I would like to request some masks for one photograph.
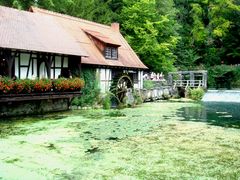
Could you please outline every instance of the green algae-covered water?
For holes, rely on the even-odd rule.
[[[25,180],[50,179],[126,179],[240,179],[240,132],[238,108],[234,109],[238,104],[231,105],[227,104],[218,106],[210,104],[205,105],[190,103],[158,102],[160,103],[147,103],[137,108],[118,110],[82,110],[51,114],[42,116],[12,118],[8,119],[1,119],[0,126],[0,179],[13,180],[21,179]]]

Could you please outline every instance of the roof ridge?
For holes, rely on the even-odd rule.
[[[31,12],[20,9],[17,9],[13,7],[6,6],[0,5],[0,8],[7,9],[14,11],[17,11],[18,12],[31,14]]]
[[[99,23],[84,19],[78,17],[70,16],[72,15],[63,14],[61,13],[48,10],[33,6],[32,6],[28,9],[33,12],[35,11],[33,10],[36,10],[41,13],[49,14],[55,16],[67,19],[78,21],[90,24],[95,25],[106,28],[108,28],[108,29],[112,27],[108,25],[106,25]]]

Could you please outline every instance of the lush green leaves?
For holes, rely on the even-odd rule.
[[[178,10],[179,10],[178,19],[180,24],[182,25],[182,29],[180,30],[181,40],[178,46],[176,54],[177,58],[176,65],[182,67],[182,64],[186,69],[196,67],[202,65],[208,67],[223,63],[227,64],[231,64],[240,63],[236,61],[240,56],[239,40],[240,38],[239,24],[240,10],[239,1],[229,0],[214,0],[210,1],[206,0],[205,1],[199,0],[183,0],[179,1],[175,1]],[[193,57],[196,55],[198,57],[196,61],[193,61]],[[192,52],[188,55],[189,49],[192,49]],[[184,62],[184,65],[181,63]]]
[[[140,0],[135,3],[129,4],[123,8],[121,18],[123,22],[122,24],[124,33],[125,33],[129,43],[148,67],[152,70],[158,72],[165,72],[173,70],[173,64],[175,59],[175,55],[173,54],[173,50],[177,44],[178,38],[176,31],[177,27],[175,25],[174,19],[175,13],[174,11],[164,12],[165,7],[163,3],[161,7],[155,0]],[[166,8],[167,8],[173,4],[169,3],[173,1],[165,1],[167,5]],[[170,8],[174,9],[173,7]]]
[[[158,72],[166,72],[174,69],[174,65],[179,69],[191,69],[206,68],[224,63],[225,64],[240,64],[240,23],[239,19],[240,15],[240,0],[67,0],[63,1],[55,0],[0,0],[0,5],[8,6],[26,10],[32,5],[37,6],[54,11],[106,24],[113,22],[117,22],[121,23],[121,30],[125,37],[144,63],[152,70]]]

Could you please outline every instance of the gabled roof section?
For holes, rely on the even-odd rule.
[[[108,37],[103,35],[102,33],[96,31],[88,30],[84,29],[84,33],[85,32],[91,36],[106,44],[108,44],[116,46],[121,46],[121,45]]]
[[[30,7],[30,11],[36,14],[40,14],[47,17],[51,17],[55,19],[57,23],[61,25],[62,28],[72,36],[79,45],[79,46],[84,48],[89,56],[82,58],[82,64],[87,64],[109,66],[128,68],[148,69],[141,61],[123,37],[120,32],[115,30],[109,26],[93,22],[78,18],[50,11],[34,7]],[[118,60],[108,60],[104,57],[102,52],[98,49],[94,43],[89,37],[89,35],[94,37],[103,42],[109,44],[113,44],[118,46]]]
[[[7,48],[12,49],[32,51],[53,53],[69,55],[84,56],[88,56],[87,52],[80,46],[72,36],[63,29],[53,17],[47,16],[43,16],[39,14],[35,14],[30,12],[22,11],[6,7],[0,6],[0,48]]]

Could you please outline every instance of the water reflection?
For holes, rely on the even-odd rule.
[[[234,103],[214,102],[211,102],[207,103],[203,103],[202,106],[196,107],[185,107],[181,108],[177,113],[177,116],[183,117],[184,122],[185,121],[195,121],[206,122],[212,125],[235,128],[240,128],[240,103]]]

